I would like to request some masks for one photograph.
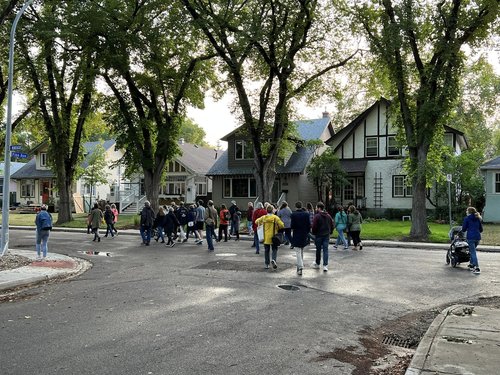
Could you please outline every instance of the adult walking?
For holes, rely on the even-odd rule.
[[[161,243],[165,243],[164,231],[166,215],[165,209],[164,207],[160,207],[156,216],[153,224],[153,228],[156,228],[157,233],[155,237],[155,240],[157,243],[159,239],[161,239]]]
[[[468,207],[466,213],[467,215],[464,219],[462,226],[462,232],[466,232],[466,239],[469,246],[470,256],[470,260],[469,269],[475,274],[480,274],[480,270],[478,261],[477,256],[477,247],[481,239],[481,234],[483,231],[482,222],[481,224],[482,218],[474,207]]]
[[[151,245],[150,244],[152,227],[153,227],[155,216],[153,209],[152,209],[149,201],[145,201],[144,206],[141,211],[140,216],[140,232],[142,239],[142,243],[147,246]]]
[[[315,235],[316,257],[315,261],[312,265],[312,267],[317,269],[320,267],[321,257],[323,252],[323,271],[326,272],[328,271],[328,263],[329,259],[328,250],[329,240],[330,236],[333,232],[334,225],[333,220],[329,214],[325,211],[325,207],[322,202],[318,202],[316,206],[316,213],[313,220],[312,231],[313,235]]]
[[[341,243],[344,247],[344,251],[349,249],[347,240],[346,239],[344,235],[344,232],[347,227],[347,222],[348,220],[347,215],[344,211],[344,209],[340,204],[338,207],[338,211],[335,216],[335,227],[337,230],[338,234],[334,248],[337,248]]]
[[[238,206],[236,205],[236,201],[232,200],[234,201],[231,201],[231,207],[230,205],[229,210],[231,217],[231,226],[229,236],[230,239],[231,237],[231,235],[235,235],[237,230],[239,233],[239,227],[237,227],[235,221],[237,220],[237,216],[236,214],[239,210]]]
[[[254,241],[253,245],[256,249],[256,254],[260,254],[260,243],[258,235],[257,225],[256,221],[261,217],[266,215],[267,214],[267,210],[266,210],[261,202],[258,202],[254,211],[252,219],[252,226],[254,234]]]
[[[101,239],[99,232],[100,225],[103,220],[103,213],[100,209],[98,203],[94,203],[93,209],[92,210],[90,214],[90,221],[92,233],[94,234],[93,242],[94,241],[95,243],[96,239],[99,243]]]
[[[168,242],[164,245],[171,247],[175,246],[175,240],[174,242],[175,237],[176,229],[179,225],[179,222],[174,212],[174,208],[173,207],[169,207],[168,209],[168,213],[165,215],[164,220],[164,226],[163,228],[167,237]]]
[[[178,242],[185,242],[187,241],[187,237],[186,235],[188,230],[187,226],[188,222],[188,216],[189,212],[187,208],[185,207],[184,202],[181,201],[176,211],[175,209],[175,214],[179,222],[179,235]]]
[[[304,266],[303,259],[303,248],[309,244],[309,238],[310,226],[311,226],[309,213],[307,211],[303,206],[302,201],[295,202],[296,211],[292,212],[291,217],[291,228],[292,232],[291,243],[296,252],[297,266],[297,271],[298,275],[302,275]]]
[[[348,216],[348,225],[347,227],[350,235],[353,241],[354,250],[362,250],[363,246],[361,241],[360,236],[362,226],[361,224],[363,220],[361,214],[354,205],[350,205],[348,209],[349,213]]]
[[[36,228],[36,244],[37,260],[45,260],[47,256],[48,250],[48,241],[51,229],[52,229],[52,218],[51,214],[47,210],[47,205],[43,204],[42,203],[40,211],[36,216],[35,220]]]
[[[291,234],[291,216],[292,212],[290,208],[288,207],[288,203],[285,201],[283,201],[277,213],[277,216],[282,220],[284,224],[284,228],[283,230],[285,238],[285,245],[289,245],[290,244]]]
[[[118,220],[118,217],[119,213],[117,209],[115,204],[111,204],[111,211],[113,212],[114,218],[112,225],[112,230],[114,231],[115,235],[117,234],[117,230],[115,226]]]
[[[284,225],[280,218],[277,215],[273,214],[273,206],[269,205],[267,208],[267,214],[257,219],[256,222],[257,225],[264,225],[264,237],[265,259],[265,266],[267,270],[272,262],[272,265],[275,270],[277,267],[277,256],[278,246],[273,242],[272,238],[279,230],[284,228]],[[272,247],[271,261],[270,260],[270,251]]]
[[[253,221],[253,217],[254,207],[252,202],[248,202],[246,215],[247,221],[247,226],[248,234],[249,236],[253,236],[253,227],[252,225]]]
[[[108,236],[109,233],[113,239],[114,237],[113,223],[114,221],[114,214],[111,209],[111,205],[106,205],[105,208],[104,215],[104,219],[106,226],[106,232],[105,237],[109,237]]]
[[[217,242],[220,242],[222,239],[222,234],[224,234],[224,242],[228,242],[228,227],[230,220],[230,214],[225,204],[221,204],[221,208],[219,214],[219,219],[220,225],[219,223],[218,237]]]
[[[197,204],[196,211],[196,231],[198,235],[198,238],[197,243],[201,244],[203,239],[203,233],[205,218],[205,208],[203,205],[203,201],[199,200]]]
[[[213,239],[215,236],[215,229],[217,226],[217,212],[215,208],[214,209],[214,204],[212,200],[208,200],[208,205],[204,213],[204,218],[206,233],[206,238],[209,252],[214,252]]]

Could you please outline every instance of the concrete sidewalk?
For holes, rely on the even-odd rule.
[[[487,375],[498,374],[500,370],[500,309],[455,305],[444,310],[433,322],[420,343],[408,369],[405,375],[448,374],[464,374]]]

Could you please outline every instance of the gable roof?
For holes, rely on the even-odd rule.
[[[98,145],[102,145],[102,146],[106,152],[108,150],[116,144],[116,141],[112,139],[112,140],[101,141],[87,142],[83,144],[84,151],[85,153],[85,157],[81,165],[84,168],[88,167],[90,158],[93,153]]]
[[[10,173],[12,178],[12,174],[16,172],[20,169],[25,165],[28,163],[16,162],[11,162],[10,165]],[[0,176],[4,176],[4,162],[0,162]]]
[[[482,170],[486,170],[499,169],[500,171],[500,156],[497,157],[481,165],[480,169]]]
[[[179,143],[179,147],[181,151],[181,155],[177,157],[177,160],[187,168],[191,170],[196,173],[205,174],[213,165],[216,160],[216,155],[215,151],[211,148],[202,147],[194,144],[186,143]]]
[[[316,149],[309,147],[298,147],[296,151],[290,157],[285,165],[278,165],[276,168],[278,174],[293,174],[302,173],[305,169],[314,153]],[[305,120],[296,121],[297,131],[300,139],[305,141],[317,139],[321,139],[321,137],[331,122],[329,117],[324,117],[319,119]],[[235,175],[253,175],[253,166],[228,167],[228,150],[226,150],[215,162],[207,173],[208,176]],[[221,139],[225,140],[239,129],[239,127]]]

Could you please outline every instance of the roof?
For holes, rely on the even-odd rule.
[[[369,160],[363,159],[343,159],[339,161],[341,165],[344,170],[349,173],[364,173],[366,169],[367,161]]]
[[[52,178],[55,176],[51,169],[39,170],[36,169],[36,158],[34,157],[20,169],[15,173],[14,172],[11,176],[12,179],[25,179]]]
[[[194,144],[186,143],[179,143],[179,148],[181,151],[182,155],[178,156],[177,160],[187,168],[191,170],[196,173],[205,174],[213,165],[216,160],[216,153],[214,149],[210,148],[202,147]]]
[[[83,147],[85,151],[85,158],[81,165],[83,168],[87,167],[91,156],[95,150],[98,145],[102,145],[105,151],[106,151],[112,147],[116,144],[116,141],[112,139],[112,140],[101,141],[87,142],[83,144]]]
[[[15,162],[11,162],[10,165],[10,173],[11,175],[16,172],[23,167],[27,163]],[[0,176],[3,176],[4,174],[4,162],[0,162]]]
[[[291,155],[285,166],[278,165],[276,168],[278,174],[295,174],[302,173],[305,169],[314,153],[314,148],[308,147],[298,147],[296,151]],[[296,121],[298,135],[302,140],[306,140],[320,139],[325,130],[330,123],[330,117],[325,117],[318,119]],[[206,175],[214,176],[221,175],[253,175],[253,166],[246,166],[229,168],[228,163],[228,151],[226,150],[215,162]],[[234,133],[234,131],[223,137],[225,138]]]
[[[483,170],[485,170],[500,169],[500,156],[499,156],[481,165],[480,169]]]

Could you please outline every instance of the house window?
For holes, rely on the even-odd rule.
[[[92,194],[92,189],[91,185],[87,184],[83,184],[82,191],[83,194],[86,195]]]
[[[401,154],[401,150],[398,146],[395,136],[389,136],[387,140],[387,150],[388,156],[400,156]]]
[[[245,198],[256,197],[256,182],[254,178],[225,178],[224,181],[224,198],[230,198],[232,197],[237,198]]]
[[[45,153],[40,153],[40,166],[42,167],[46,167],[47,165],[47,154]]]
[[[186,171],[185,167],[180,164],[179,162],[175,161],[171,161],[168,163],[167,170],[169,172],[184,172]]]
[[[197,182],[196,185],[196,194],[199,196],[206,196],[207,194],[207,183],[205,182]]]
[[[408,176],[398,175],[397,176],[393,176],[393,197],[411,197],[412,195],[412,187],[413,186],[409,185]]]
[[[33,180],[23,180],[21,184],[21,197],[34,197],[34,184]]]
[[[179,195],[184,195],[186,190],[186,188],[185,179],[179,176],[175,176],[173,177],[167,177],[167,179],[166,184],[162,187],[162,191],[160,191],[160,195],[162,192],[163,194],[168,196]]]
[[[240,160],[244,160],[253,159],[253,146],[251,141],[241,140],[236,140],[235,143],[235,159]]]
[[[495,176],[495,193],[500,193],[500,173],[496,173]]]
[[[344,192],[343,201],[352,202],[354,201],[354,189],[355,179],[353,178],[347,178],[348,183],[344,186]]]
[[[454,148],[453,135],[452,133],[445,133],[444,136],[444,144],[449,147]]]
[[[368,157],[377,157],[378,155],[378,137],[368,137],[366,138],[365,139],[365,156]]]

